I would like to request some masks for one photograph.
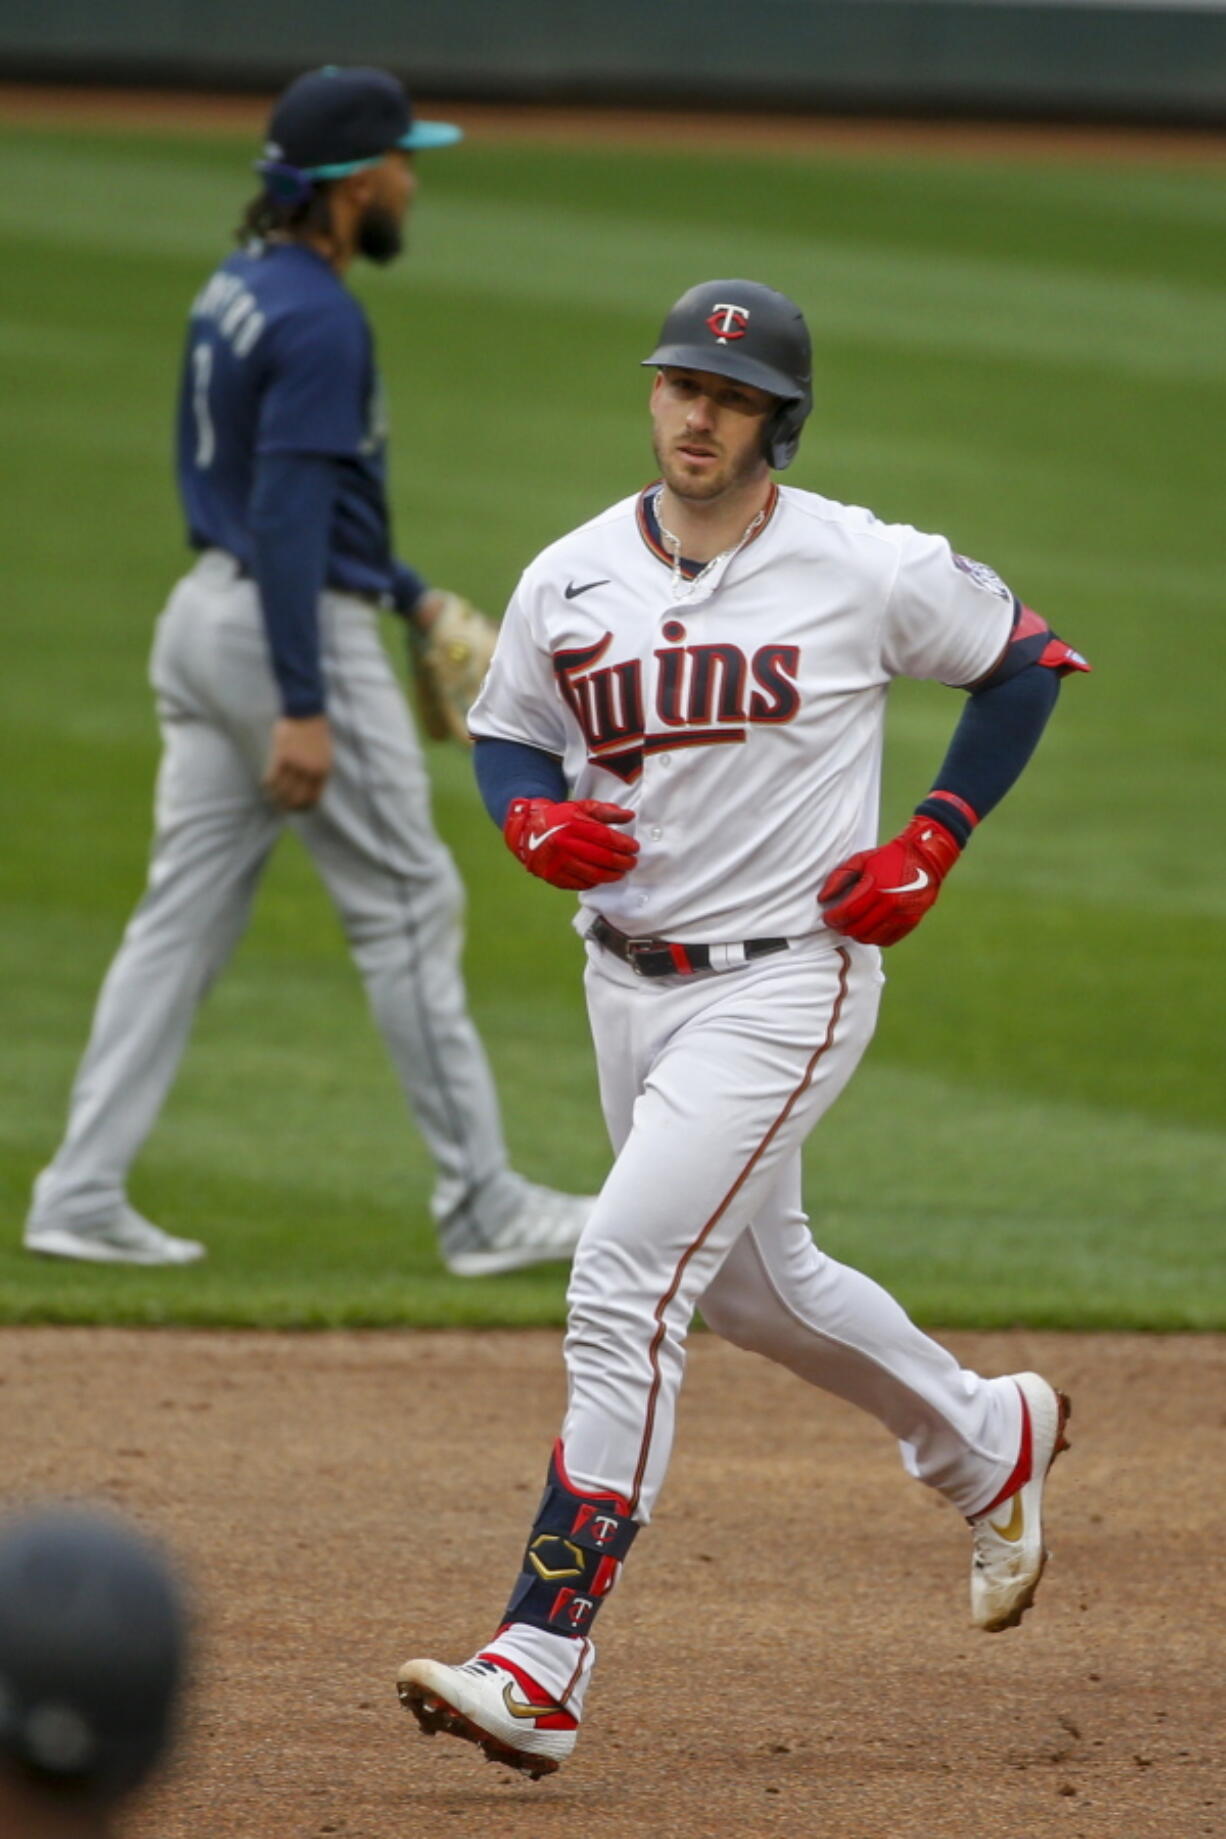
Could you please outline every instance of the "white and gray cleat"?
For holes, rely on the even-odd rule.
[[[579,1719],[556,1702],[520,1668],[490,1656],[480,1655],[456,1667],[425,1658],[409,1660],[399,1671],[396,1688],[402,1705],[411,1713],[426,1736],[442,1732],[478,1746],[488,1759],[526,1774],[533,1779],[555,1772],[575,1747]]]
[[[26,1224],[23,1242],[26,1250],[41,1256],[97,1263],[116,1263],[149,1266],[186,1265],[206,1257],[206,1247],[201,1243],[166,1233],[126,1204],[111,1220],[89,1224],[58,1222],[31,1217]]]
[[[595,1196],[575,1196],[523,1180],[523,1197],[517,1209],[502,1226],[486,1236],[449,1247],[444,1237],[442,1253],[444,1263],[451,1274],[468,1277],[500,1274],[551,1261],[571,1259],[595,1202]]]
[[[1030,1443],[1029,1477],[1012,1493],[970,1521],[973,1540],[971,1579],[971,1608],[973,1624],[989,1633],[1016,1626],[1031,1606],[1048,1557],[1043,1530],[1043,1492],[1054,1458],[1068,1446],[1063,1433],[1072,1409],[1067,1397],[1034,1372],[1012,1375],[1021,1395],[1024,1418],[1023,1449],[1028,1435]]]

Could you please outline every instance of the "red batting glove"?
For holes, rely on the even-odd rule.
[[[609,826],[633,821],[634,812],[614,804],[591,800],[552,802],[544,798],[520,799],[511,802],[504,825],[504,836],[511,849],[530,872],[560,888],[585,889],[622,878],[633,866],[640,847],[634,837],[620,834]]]
[[[942,881],[960,854],[960,844],[940,823],[927,816],[915,816],[897,837],[876,849],[858,852],[830,873],[819,892],[827,926],[861,942],[889,947],[907,935],[935,902]]]

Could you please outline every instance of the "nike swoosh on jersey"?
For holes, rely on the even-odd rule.
[[[897,887],[882,889],[885,894],[899,894],[920,890],[928,885],[930,878],[927,872],[921,868],[917,870],[914,878],[907,883]]]
[[[528,835],[527,846],[530,851],[534,851],[550,837],[565,828],[565,824],[561,823],[537,835]]]
[[[597,587],[610,584],[608,578],[604,578],[580,584],[568,583],[564,591],[565,599],[571,600]]]

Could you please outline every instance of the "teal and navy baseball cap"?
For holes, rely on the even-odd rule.
[[[336,179],[379,161],[395,147],[413,151],[451,145],[462,138],[462,129],[449,123],[415,119],[410,101],[399,78],[379,68],[326,66],[295,78],[276,103],[270,118],[264,157],[256,166],[263,173],[291,170],[311,180]]]

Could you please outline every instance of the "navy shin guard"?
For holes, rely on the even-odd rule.
[[[561,1441],[554,1445],[546,1486],[525,1550],[523,1566],[502,1621],[527,1623],[560,1635],[586,1635],[603,1600],[611,1590],[638,1528],[624,1499],[613,1493],[582,1492],[574,1487],[566,1476]]]

